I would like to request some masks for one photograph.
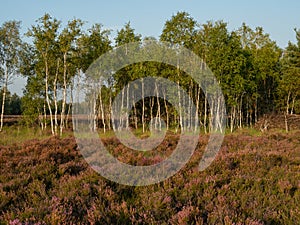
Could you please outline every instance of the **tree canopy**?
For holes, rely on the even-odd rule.
[[[295,29],[297,43],[289,43],[285,49],[280,49],[261,26],[253,29],[244,23],[238,29],[230,31],[225,21],[210,21],[201,24],[193,18],[186,12],[179,12],[166,21],[159,39],[174,46],[184,46],[199,56],[213,72],[221,87],[226,101],[227,125],[232,130],[245,126],[251,126],[263,115],[269,113],[283,113],[287,115],[300,112],[300,93],[298,89],[300,82],[300,30]],[[2,112],[1,119],[5,113],[17,113],[14,109],[4,110],[8,100],[16,99],[15,95],[6,99],[7,88],[15,75],[21,74],[27,77],[27,83],[19,107],[25,117],[31,118],[32,124],[38,123],[45,130],[49,124],[53,135],[62,134],[63,130],[67,128],[71,113],[73,98],[72,91],[76,75],[84,74],[92,63],[99,57],[113,48],[133,42],[141,42],[145,40],[156,42],[156,38],[150,37],[144,37],[136,32],[129,22],[112,37],[111,30],[104,29],[102,24],[94,24],[88,30],[83,29],[83,22],[79,19],[70,20],[64,27],[60,21],[48,14],[44,14],[25,34],[32,39],[27,42],[21,39],[20,30],[21,23],[17,21],[7,21],[0,28],[0,71]],[[177,68],[159,63],[151,62],[145,62],[137,64],[130,65],[116,72],[99,90],[97,103],[95,107],[96,129],[111,129],[112,118],[110,114],[112,102],[117,94],[131,81],[148,76],[160,76],[174,81],[186,91],[197,106],[197,115],[199,122],[205,130],[209,129],[210,118],[206,95],[189,75]],[[168,121],[168,127],[179,128],[186,119],[167,102],[162,99],[153,96],[136,103],[133,108],[128,114],[127,126],[146,129],[146,122],[157,116]],[[123,90],[123,104],[128,106],[131,101]],[[178,94],[176,89],[173,94]]]

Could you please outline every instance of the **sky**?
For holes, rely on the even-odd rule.
[[[240,0],[208,0],[204,1],[200,0],[153,0],[149,1],[139,0],[125,0],[121,1],[111,0],[11,0],[0,0],[1,4],[0,11],[0,24],[9,20],[17,20],[22,21],[22,33],[24,33],[33,25],[35,25],[35,21],[46,13],[60,20],[65,24],[70,20],[74,18],[79,18],[86,22],[86,26],[89,27],[95,23],[100,23],[106,28],[114,30],[113,34],[124,26],[129,21],[136,32],[140,34],[144,37],[149,36],[159,37],[161,33],[166,20],[168,20],[179,11],[185,11],[200,24],[204,24],[208,21],[215,21],[222,20],[228,23],[228,29],[233,30],[238,29],[244,22],[253,29],[258,26],[263,27],[265,32],[282,48],[286,47],[289,41],[296,42],[294,28],[300,28],[300,0],[294,0],[281,1],[275,0],[254,0],[250,1]],[[25,83],[23,79],[17,78],[9,88],[11,92],[21,95]]]

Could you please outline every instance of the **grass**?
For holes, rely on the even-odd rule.
[[[240,135],[243,134],[253,136],[257,136],[257,137],[262,135],[264,133],[252,127],[242,127],[244,128],[234,130],[231,134],[230,128],[226,130],[226,134]]]
[[[0,145],[7,145],[16,144],[35,139],[40,140],[46,139],[51,137],[51,133],[50,129],[43,131],[37,127],[29,127],[22,125],[14,125],[12,126],[4,126],[3,130],[0,134],[1,138],[0,139]],[[241,129],[237,129],[231,134],[230,129],[226,129],[225,135],[246,135],[259,137],[265,133],[259,130],[252,127],[245,127]],[[148,129],[143,133],[141,128],[136,129],[131,129],[134,135],[139,138],[145,138],[149,137],[151,133]],[[107,130],[104,134],[103,130],[99,130],[99,137],[104,139],[107,138],[112,138],[116,137],[113,130]],[[62,138],[74,136],[73,132],[70,130],[63,132]],[[176,134],[176,128],[172,128],[167,131],[167,134],[175,135],[181,133],[178,130]],[[274,129],[270,132],[280,133],[281,134],[286,134],[286,130]],[[204,130],[200,130],[200,136],[204,134]],[[291,131],[288,133],[292,133],[296,131]],[[190,133],[186,132],[185,134],[187,135]],[[195,133],[191,132],[191,136]]]
[[[15,125],[13,126],[4,126],[3,131],[0,133],[1,137],[0,141],[0,145],[7,145],[16,144],[35,139],[40,140],[46,139],[51,137],[51,133],[50,129],[43,131],[37,127],[28,127],[21,125]],[[233,134],[239,135],[242,134],[246,134],[252,136],[261,136],[262,132],[256,129],[252,128],[244,128],[242,129],[237,129],[232,134],[228,128],[226,131],[226,135]],[[132,131],[135,136],[141,138],[145,138],[149,137],[151,133],[148,129],[143,133],[141,128],[137,129],[133,129]],[[108,130],[104,133],[101,129],[98,133],[100,138],[111,138],[116,137],[113,130]],[[74,135],[72,131],[64,131],[62,138],[69,137]],[[180,132],[176,132],[175,128],[168,130],[167,134],[180,134]],[[204,135],[204,130],[200,131],[200,135]],[[281,132],[285,133],[285,131],[277,131]],[[187,136],[190,133],[186,132]],[[192,135],[195,133],[191,133]]]
[[[42,131],[40,128],[36,127],[29,127],[21,125],[16,125],[12,126],[4,126],[2,131],[0,134],[0,145],[4,145],[4,146],[23,143],[27,141],[34,140],[43,140],[48,138],[51,137],[51,132],[50,130]],[[73,134],[72,132],[68,131],[64,133],[63,134],[62,138],[68,137]]]
[[[5,127],[7,126],[4,127],[2,132],[1,133],[0,145],[9,145],[21,143],[32,139],[43,139],[49,137],[49,134],[46,134],[44,133],[39,129],[28,127],[20,126],[14,125],[16,126]]]

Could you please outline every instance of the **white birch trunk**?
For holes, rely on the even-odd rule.
[[[155,81],[156,96],[157,94],[156,98],[157,96],[157,105],[158,109],[157,109],[156,124],[156,130],[157,128],[157,122],[158,122],[159,131],[161,131],[161,111],[160,107],[161,109],[159,98],[159,94],[157,84]],[[157,121],[158,119],[160,121]]]
[[[103,126],[103,130],[105,134],[106,132],[106,125],[104,113],[103,103],[102,98],[102,93],[101,93],[102,91],[100,86],[99,95],[99,104],[101,113],[101,117]]]
[[[57,93],[57,82],[59,70],[59,58],[57,61],[57,66],[56,71],[55,78],[53,82],[53,98],[55,107],[54,118],[54,130],[56,136],[58,132],[57,128],[58,130],[58,120],[57,116],[58,112]]]
[[[167,103],[166,99],[166,95],[165,91],[163,92],[164,98],[164,104],[166,112],[166,130],[170,129],[169,128],[169,112]]]
[[[48,84],[49,80],[49,72],[48,63],[46,60],[45,65],[46,72],[45,70],[46,75],[45,82],[45,90],[46,100],[48,107],[50,116],[50,120],[51,128],[52,135],[55,135],[54,128],[53,120],[53,116],[52,112],[50,99],[49,96],[49,82]]]
[[[63,55],[64,60],[64,64],[63,79],[63,95],[62,106],[60,122],[60,135],[62,136],[64,126],[65,122],[65,110],[66,106],[67,90],[67,53],[64,53],[64,57]]]
[[[200,92],[201,88],[199,84],[198,90],[196,92],[197,97],[196,98],[196,106],[195,121],[194,132],[197,132],[199,120],[199,113],[198,115],[199,111],[200,96]]]
[[[1,133],[3,129],[4,119],[5,103],[7,90],[8,82],[8,72],[6,68],[5,73],[5,79],[3,91],[2,101],[1,114],[1,120],[0,131]]]
[[[129,130],[129,100],[130,102],[129,95],[130,83],[128,83],[127,89],[127,93],[126,98],[127,96],[126,101],[126,130]]]
[[[144,134],[145,132],[145,106],[144,91],[144,81],[142,77],[141,81],[142,79],[142,128]]]
[[[204,131],[206,135],[207,133],[207,96],[206,98],[207,94],[206,92],[205,96],[204,105]]]

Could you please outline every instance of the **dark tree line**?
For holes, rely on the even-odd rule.
[[[298,89],[300,82],[300,31],[295,29],[297,43],[288,43],[287,49],[280,49],[277,45],[261,27],[252,29],[245,24],[233,31],[229,31],[225,22],[221,21],[200,24],[196,21],[186,12],[179,12],[167,21],[158,40],[168,42],[176,46],[184,46],[199,56],[213,72],[220,84],[226,101],[227,124],[231,131],[244,126],[252,126],[262,115],[270,113],[282,113],[286,115],[299,113],[300,93]],[[23,41],[19,32],[21,23],[16,21],[5,22],[0,28],[0,43],[1,113],[1,131],[3,126],[3,115],[15,110],[5,110],[7,100],[8,86],[14,76],[21,74],[27,78],[27,84],[19,107],[26,118],[33,123],[38,123],[43,130],[49,126],[53,135],[61,134],[68,125],[72,110],[74,82],[76,75],[84,74],[91,64],[100,56],[115,47],[125,45],[132,42],[142,42],[142,40],[157,40],[152,37],[143,37],[137,34],[128,22],[117,34],[112,42],[110,30],[103,29],[102,24],[95,24],[87,30],[83,29],[83,21],[76,19],[69,21],[67,25],[63,27],[61,22],[45,13],[28,31],[25,35],[30,38],[30,42]],[[96,122],[95,129],[112,130],[111,117],[112,103],[116,95],[131,81],[148,76],[161,76],[173,81],[182,87],[191,98],[197,107],[197,118],[205,132],[209,132],[211,116],[205,93],[199,87],[189,75],[171,66],[152,62],[144,62],[128,66],[116,72],[106,84],[100,87],[97,104],[95,108]],[[129,127],[141,128],[144,133],[149,127],[148,123],[154,116],[165,120],[168,128],[181,129],[183,121],[189,121],[168,102],[161,98],[153,96],[145,98],[135,104],[124,123]],[[124,98],[124,104],[129,104],[130,99]],[[160,127],[159,121],[152,126]]]

